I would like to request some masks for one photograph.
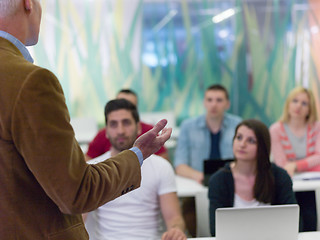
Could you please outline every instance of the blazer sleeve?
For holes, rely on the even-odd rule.
[[[280,137],[281,129],[279,121],[270,127],[269,132],[270,130],[271,144],[271,154],[274,161],[278,166],[283,167],[288,163],[288,160],[284,151],[283,147],[281,143]]]
[[[46,193],[55,203],[63,213],[74,214],[88,212],[121,195],[140,186],[141,175],[140,166],[138,159],[132,151],[128,150],[107,161],[94,165],[90,165],[86,164],[83,154],[74,136],[74,132],[70,124],[70,119],[62,89],[57,78],[48,70],[39,68],[35,68],[27,77],[19,91],[16,101],[13,108],[11,129],[14,143],[18,151],[24,160],[31,173]]]

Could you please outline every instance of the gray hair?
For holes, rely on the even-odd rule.
[[[10,16],[15,12],[19,5],[20,4],[22,4],[22,0],[0,0],[0,17],[6,17]]]

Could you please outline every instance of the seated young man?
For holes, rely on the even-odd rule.
[[[111,146],[111,144],[106,134],[106,128],[104,128],[99,131],[95,137],[90,143],[88,149],[88,150],[85,156],[87,161],[88,160],[97,157],[110,150]],[[137,94],[133,91],[129,89],[123,89],[118,92],[116,99],[125,99],[129,101],[135,105],[137,107],[138,103],[138,99]],[[161,147],[159,151],[154,154],[161,156],[169,161],[169,157],[167,149],[163,146],[164,147]],[[153,126],[149,124],[140,121],[141,128],[141,132],[139,136],[150,130]]]
[[[177,174],[194,180],[202,184],[204,179],[203,168],[203,161],[206,159],[228,159],[233,158],[232,145],[232,141],[237,124],[241,122],[241,117],[226,112],[230,106],[229,95],[225,87],[219,84],[215,84],[208,87],[206,90],[203,103],[206,110],[206,113],[200,116],[188,119],[187,119],[181,124],[180,131],[175,153],[175,158],[174,163]]]
[[[148,159],[145,160],[141,168],[142,179],[140,188],[130,192],[98,208],[97,210],[90,212],[86,218],[86,227],[91,239],[161,239],[187,239],[184,233],[185,225],[181,215],[179,201],[176,193],[175,178],[173,169],[169,162],[161,157],[152,154]],[[124,99],[117,99],[108,102],[105,108],[106,128],[107,136],[111,144],[111,149],[103,155],[112,156],[126,149],[131,148],[140,131],[139,116],[136,107],[130,102]],[[165,230],[161,230],[161,214],[164,220],[166,228]],[[97,159],[93,159],[87,163],[99,161]]]
[[[206,110],[205,114],[185,120],[182,122],[175,152],[174,161],[175,169],[177,174],[184,177],[190,178],[202,184],[204,180],[203,167],[203,161],[206,159],[228,159],[233,158],[232,145],[232,140],[237,124],[241,122],[241,118],[232,114],[226,112],[230,106],[229,95],[227,90],[223,85],[215,84],[210,86],[206,89],[203,103]],[[193,198],[184,198],[182,202],[183,215],[185,219],[188,231],[192,236],[196,236],[195,221],[195,204]]]

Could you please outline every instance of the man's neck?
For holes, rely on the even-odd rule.
[[[207,126],[212,133],[218,133],[220,131],[222,123],[224,117],[223,115],[219,117],[211,118],[207,115],[206,120],[206,122]]]
[[[110,150],[111,157],[112,157],[118,154],[119,153],[121,153],[112,146]]]
[[[26,23],[27,25],[25,18],[20,14],[15,14],[9,17],[0,18],[0,30],[4,31],[10,34],[20,41],[22,43],[25,45],[26,45],[27,33]]]

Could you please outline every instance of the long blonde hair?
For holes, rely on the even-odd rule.
[[[315,104],[315,100],[312,91],[305,88],[301,86],[297,86],[299,87],[294,88],[289,94],[287,98],[284,106],[282,115],[279,120],[280,121],[284,123],[288,123],[290,119],[289,112],[289,105],[292,100],[297,94],[301,93],[305,93],[308,95],[309,101],[309,113],[307,117],[306,118],[306,123],[310,123],[312,124],[317,121],[317,113]]]

